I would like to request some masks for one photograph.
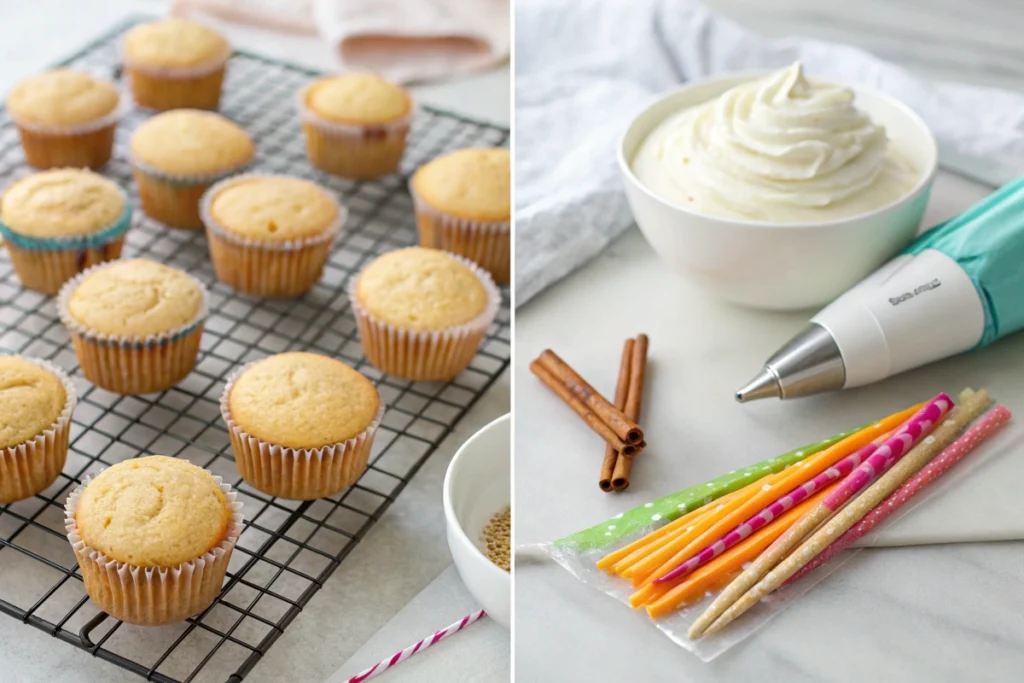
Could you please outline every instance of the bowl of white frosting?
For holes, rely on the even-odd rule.
[[[903,248],[917,234],[937,169],[938,153],[934,135],[914,112],[894,98],[865,89],[849,88],[807,77],[798,63],[774,73],[735,75],[689,84],[660,98],[637,116],[620,141],[618,156],[628,199],[636,221],[651,246],[677,271],[715,295],[736,303],[759,308],[789,310],[820,306],[836,298]]]

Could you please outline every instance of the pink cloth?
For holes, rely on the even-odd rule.
[[[403,83],[441,79],[481,70],[506,61],[510,50],[510,0],[175,0],[172,12],[179,16],[193,16],[201,20],[203,14],[225,21],[257,26],[270,30],[319,37],[335,47],[341,69],[373,71],[394,82]]]

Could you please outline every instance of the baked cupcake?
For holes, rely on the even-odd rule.
[[[137,26],[128,32],[124,40],[123,53],[124,66],[129,78],[134,99],[141,106],[158,110],[181,108],[216,109],[218,105],[227,62],[232,48],[221,34],[201,24],[181,19],[166,19]]]
[[[164,456],[149,456],[123,461],[86,480],[70,494],[65,505],[65,526],[91,600],[103,611],[126,622],[141,625],[161,625],[176,622],[198,614],[210,606],[220,592],[232,551],[242,528],[242,503],[235,500],[236,494],[221,478],[187,461]]]
[[[120,112],[120,94],[112,83],[96,79],[84,73],[66,69],[58,69],[28,79],[16,85],[7,97],[6,108],[11,118],[18,128],[28,164],[37,168],[70,167],[100,168],[111,158],[115,131]]]
[[[359,327],[362,348],[369,362],[384,372],[409,380],[426,381],[445,381],[451,379],[468,366],[495,316],[500,302],[500,294],[490,275],[477,265],[461,257],[443,251],[418,247],[411,247],[384,254],[367,265],[349,284],[349,294]]]
[[[184,272],[146,259],[133,259],[112,262],[95,266],[66,283],[59,294],[58,309],[62,321],[70,334],[82,372],[89,381],[109,391],[121,394],[142,394],[165,390],[186,377],[194,367],[207,311],[207,293],[201,282]]]
[[[293,499],[308,500],[332,495],[353,484],[366,469],[375,434],[384,409],[375,386],[358,372],[338,360],[312,353],[295,352],[278,354],[245,366],[230,378],[221,399],[221,412],[228,427],[238,469],[249,484],[270,495]]]
[[[382,176],[396,171],[401,161],[414,109],[410,96],[402,89],[373,74],[365,73],[349,73],[338,76],[320,78],[300,91],[299,108],[306,140],[307,154],[311,163],[323,171],[351,179],[364,179]]]
[[[0,356],[0,505],[28,498],[42,491],[55,481],[65,465],[72,414],[76,404],[76,394],[72,384],[64,372],[47,361],[17,356]]]
[[[64,282],[87,268],[99,263],[119,258],[131,217],[131,205],[124,191],[107,178],[86,170],[62,169],[41,172],[26,177],[10,186],[0,200],[0,229],[18,276],[25,287],[50,295],[57,294]]]
[[[333,242],[343,223],[346,213],[329,191],[309,181],[281,175],[248,174],[230,178],[210,188],[201,201],[201,215],[206,228],[211,257],[218,279],[237,290],[250,295],[277,297],[302,295],[320,279]]]
[[[129,154],[144,211],[153,218],[172,226],[200,230],[203,226],[200,216],[199,203],[204,192],[217,181],[240,171],[251,162],[255,154],[255,144],[242,128],[218,114],[191,109],[180,109],[156,115],[140,125],[131,137]]]
[[[416,213],[421,245],[448,251],[464,256],[489,271],[498,284],[507,284],[510,280],[510,158],[508,150],[500,148],[461,149],[439,157],[419,168],[414,174],[410,185]]]

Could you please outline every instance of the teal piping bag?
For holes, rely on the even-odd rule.
[[[940,359],[989,344],[1024,327],[1024,177],[1006,185],[964,213],[929,230],[888,263],[814,316],[807,327],[769,358],[761,372],[735,395],[741,402],[772,397],[787,399],[868,384]]]

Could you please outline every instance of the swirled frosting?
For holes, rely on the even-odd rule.
[[[885,129],[855,107],[853,91],[834,85],[805,79],[800,62],[768,76],[740,84],[711,101],[671,116],[650,134],[633,160],[633,169],[643,184],[666,200],[714,215],[772,222],[807,222],[840,218],[866,213],[884,206],[909,193],[920,175],[887,139]]]

